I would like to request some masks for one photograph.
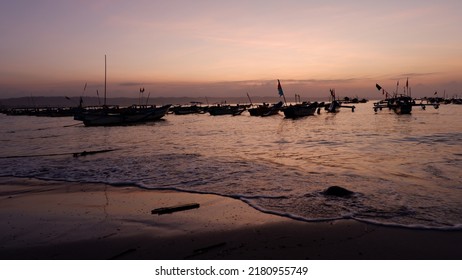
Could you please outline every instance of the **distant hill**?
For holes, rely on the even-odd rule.
[[[75,107],[79,105],[79,97],[75,97],[55,96],[51,97],[43,96],[38,96],[34,97],[22,97],[16,98],[0,99],[0,107],[7,108],[34,107]],[[231,104],[246,103],[251,103],[247,97],[204,97],[200,98],[194,97],[156,97],[148,99],[148,104],[160,105],[171,104],[175,105],[178,104],[184,105],[193,102],[202,102],[204,105],[208,104],[225,103]],[[135,104],[146,104],[146,97],[141,100],[137,98],[107,98],[107,104],[110,105],[129,106]],[[83,97],[83,106],[94,106],[103,104],[103,100],[96,97]],[[273,96],[269,97],[257,97],[251,97],[253,103],[260,103],[264,102],[273,103],[277,102],[281,99]]]

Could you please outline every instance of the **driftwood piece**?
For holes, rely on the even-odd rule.
[[[99,153],[104,153],[113,151],[116,149],[107,149],[103,150],[89,151],[85,151],[78,153],[73,153],[73,157],[75,157],[91,155]]]
[[[106,150],[86,151],[81,152],[65,153],[54,153],[48,154],[28,155],[22,155],[8,156],[0,157],[0,159],[20,158],[37,157],[41,157],[58,156],[69,155],[73,155],[73,157],[77,157],[90,155],[109,152],[117,150],[118,149],[104,149]]]
[[[189,204],[179,205],[177,206],[165,207],[153,209],[151,212],[151,214],[156,214],[160,215],[165,214],[170,214],[174,212],[183,211],[199,208],[200,206],[200,204],[196,203],[191,203]]]

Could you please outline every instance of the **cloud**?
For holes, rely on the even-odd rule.
[[[414,77],[431,76],[443,74],[443,72],[429,72],[425,73],[426,72],[422,73],[405,73],[398,76],[402,78],[407,77]]]

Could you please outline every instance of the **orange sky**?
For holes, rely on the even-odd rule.
[[[136,96],[141,85],[154,96],[238,96],[247,94],[265,96],[277,95],[276,80],[280,79],[286,94],[307,97],[329,96],[329,88],[336,88],[339,95],[380,96],[375,89],[376,82],[393,91],[399,79],[404,86],[407,77],[415,95],[431,95],[436,91],[462,95],[462,24],[462,1],[385,1],[381,3],[365,1],[139,1],[98,0],[72,1],[21,1],[7,0],[0,3],[0,37],[0,98],[43,95],[94,96],[98,88],[102,92],[104,77],[104,54],[108,56],[108,95],[113,96]]]

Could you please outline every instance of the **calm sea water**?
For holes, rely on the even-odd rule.
[[[113,127],[83,127],[71,118],[48,118],[0,115],[0,176],[27,177],[67,181],[110,183],[116,186],[130,184],[149,189],[173,189],[192,192],[219,194],[239,199],[262,211],[309,221],[331,220],[348,218],[380,224],[418,228],[462,229],[462,105],[445,105],[436,110],[429,107],[424,111],[415,107],[411,115],[397,115],[387,110],[375,114],[370,103],[358,105],[354,113],[344,107],[337,115],[324,113],[296,120],[286,119],[281,115],[264,118],[249,116],[247,112],[240,116],[168,115],[160,122],[135,126]],[[334,184],[356,192],[351,198],[325,197],[321,192]],[[74,158],[71,153],[115,148],[115,151]]]

